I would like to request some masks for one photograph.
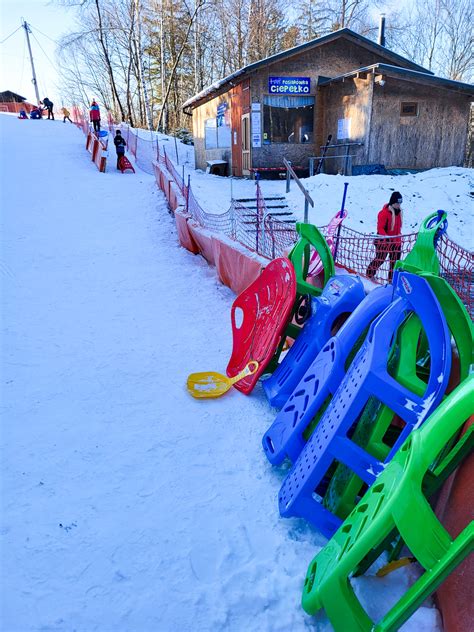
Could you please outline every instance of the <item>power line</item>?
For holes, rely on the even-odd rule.
[[[44,33],[34,25],[32,25],[30,22],[30,26],[33,26],[34,29],[39,33],[50,40],[57,45],[58,44],[57,40],[55,40],[46,34]]]
[[[19,27],[3,40],[1,42],[0,40],[0,44],[3,44],[5,42],[13,35],[19,30],[22,28],[22,25]]]
[[[32,37],[33,37],[41,50],[49,62],[53,67],[56,71],[56,65],[51,61],[49,57],[46,53],[38,40],[35,35],[34,32],[31,32]]]

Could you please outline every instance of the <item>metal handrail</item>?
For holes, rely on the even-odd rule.
[[[307,190],[303,185],[291,166],[291,162],[284,158],[284,164],[287,170],[286,185],[286,192],[288,193],[290,190],[290,184],[291,178],[293,178],[305,197],[304,218],[304,223],[308,223],[309,203],[314,209],[314,202],[312,198]]]

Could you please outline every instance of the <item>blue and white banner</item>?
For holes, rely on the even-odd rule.
[[[270,76],[268,87],[270,93],[275,94],[310,94],[311,82],[310,77],[278,77]]]

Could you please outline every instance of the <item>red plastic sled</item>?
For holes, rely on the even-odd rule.
[[[124,173],[124,171],[128,169],[133,171],[133,173],[135,173],[135,169],[134,168],[127,157],[124,155],[119,158],[118,165],[122,173]]]
[[[235,388],[246,394],[250,393],[274,354],[292,311],[296,295],[296,277],[294,269],[289,259],[283,257],[274,260],[266,267],[260,276],[237,297],[232,306],[231,315],[233,338],[233,351],[227,367],[227,376],[233,377],[243,370],[250,360],[259,362],[259,368],[255,373],[234,384]]]

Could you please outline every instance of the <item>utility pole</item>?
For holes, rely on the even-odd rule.
[[[141,45],[141,28],[140,7],[139,0],[135,0],[135,6],[137,25],[137,43],[136,43],[139,59],[138,59],[140,83],[142,90],[149,130],[153,133],[153,122],[150,109],[146,84],[144,80],[143,63]]]
[[[27,22],[24,19],[22,26],[24,28],[26,36],[29,53],[32,70],[32,76],[33,74],[32,82],[34,86],[38,106],[40,104],[40,100],[35,70],[32,52],[29,35],[31,29]]]

